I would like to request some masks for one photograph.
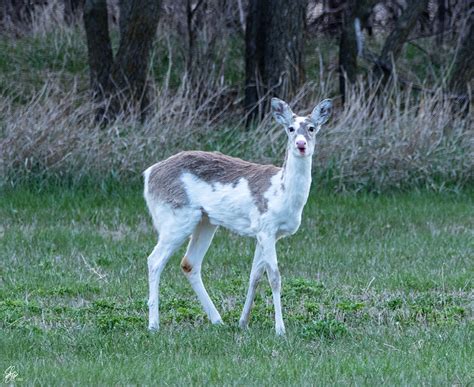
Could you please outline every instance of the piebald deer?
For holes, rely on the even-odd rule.
[[[159,287],[160,275],[173,252],[191,235],[186,253],[181,262],[181,268],[189,281],[210,320],[214,324],[222,323],[222,319],[206,290],[201,279],[201,264],[218,226],[223,226],[241,235],[256,237],[257,241],[250,277],[250,282],[239,324],[243,328],[247,326],[257,284],[265,270],[270,283],[275,311],[275,326],[277,335],[283,335],[285,331],[281,307],[281,279],[278,267],[275,244],[279,238],[296,233],[300,225],[303,208],[308,198],[311,181],[312,156],[314,152],[316,135],[331,114],[332,102],[327,99],[319,103],[309,116],[296,116],[284,101],[273,97],[271,104],[273,115],[277,122],[284,126],[288,139],[286,158],[282,168],[271,165],[259,165],[214,152],[190,151],[181,152],[148,168],[144,173],[145,184],[144,197],[159,235],[158,242],[148,259],[149,281],[149,330],[159,329]]]

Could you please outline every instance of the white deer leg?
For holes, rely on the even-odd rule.
[[[277,335],[285,335],[285,328],[282,316],[281,297],[281,278],[276,260],[274,261],[276,262],[268,263],[267,268],[267,273],[268,277],[271,287],[274,306],[275,312],[275,327]]]
[[[261,259],[261,255],[262,249],[260,243],[257,242],[251,271],[250,276],[249,286],[244,307],[239,321],[239,326],[242,328],[246,328],[248,324],[250,312],[253,304],[254,299],[257,286],[262,274],[265,267],[264,263]]]
[[[217,227],[210,224],[207,217],[203,217],[201,221],[194,230],[185,255],[181,263],[181,267],[197,296],[204,310],[213,324],[222,324],[222,319],[214,304],[208,294],[202,281],[201,272],[201,267],[203,259],[209,247]]]
[[[278,267],[275,244],[276,242],[274,238],[265,238],[263,244],[262,259],[264,260],[268,278],[271,287],[274,306],[275,314],[275,329],[277,335],[285,335],[285,328],[282,316],[281,299],[281,278]]]
[[[159,241],[148,258],[149,297],[148,301],[149,313],[149,323],[148,330],[159,330],[159,286],[161,274],[166,264],[173,253],[181,244],[185,237],[181,238],[160,236]]]

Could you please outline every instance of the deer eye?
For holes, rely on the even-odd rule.
[[[315,131],[315,127],[313,126],[311,126],[308,128],[309,132],[314,132]]]
[[[288,129],[289,132],[291,133],[295,131],[294,127],[291,127],[291,125]]]

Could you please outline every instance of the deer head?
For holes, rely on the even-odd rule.
[[[294,114],[287,103],[277,98],[272,98],[271,102],[272,112],[274,117],[277,122],[284,126],[286,132],[288,137],[288,147],[290,152],[297,157],[310,157],[313,155],[316,141],[315,140],[316,135],[320,130],[322,125],[326,123],[330,116],[332,108],[332,101],[329,99],[325,99],[317,105],[309,116],[298,116]]]

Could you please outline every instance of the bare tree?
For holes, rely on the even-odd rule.
[[[186,0],[186,17],[188,45],[188,51],[186,61],[186,69],[190,77],[193,72],[193,67],[194,61],[196,57],[196,31],[195,20],[196,13],[199,8],[203,3],[203,0],[198,0],[195,5],[192,4],[192,0]]]
[[[446,26],[446,16],[448,8],[446,2],[447,4],[447,0],[437,0],[437,17],[439,25],[438,26],[437,44],[442,44],[444,39],[444,35]]]
[[[366,26],[371,12],[377,0],[357,0],[347,2],[343,14],[343,21],[340,40],[339,51],[339,88],[343,103],[345,102],[346,86],[346,81],[352,84],[356,81],[358,48],[357,45],[357,38],[355,30],[355,24],[360,23],[359,28]]]
[[[112,119],[121,113],[139,112],[142,120],[145,118],[149,102],[147,76],[150,53],[158,22],[159,10],[159,0],[120,0],[120,41],[118,50],[114,58],[112,50],[108,28],[108,17],[106,0],[86,0],[84,11],[84,18],[88,47],[91,83],[92,89],[96,100],[101,105],[98,112],[98,119]]]
[[[291,98],[304,79],[303,54],[303,37],[305,24],[306,0],[296,0],[289,2],[285,0],[250,0],[246,24],[246,43],[245,58],[246,64],[245,69],[246,73],[245,88],[245,107],[249,115],[249,120],[260,118],[265,110],[265,106],[261,102],[262,98],[268,94],[282,98]]]
[[[467,20],[465,30],[460,32],[462,33],[460,46],[458,51],[456,57],[449,82],[450,89],[464,96],[468,93],[469,84],[474,78],[474,31],[473,24],[474,14],[471,13]]]
[[[374,66],[374,73],[379,77],[391,75],[392,69],[392,62],[396,60],[401,52],[402,48],[418,19],[427,8],[429,0],[411,0],[408,4],[407,8],[397,20],[394,28],[389,35],[386,40],[376,64]]]
[[[97,102],[103,101],[105,98],[113,60],[113,54],[109,34],[107,4],[105,0],[86,0],[84,10],[84,19],[87,43],[88,45],[88,53],[90,72],[90,79],[92,91]]]

